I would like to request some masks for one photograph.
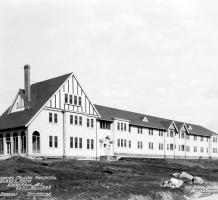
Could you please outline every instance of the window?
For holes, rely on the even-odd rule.
[[[129,148],[131,148],[131,140],[129,140]]]
[[[194,146],[194,152],[197,152],[197,148],[198,147]]]
[[[217,138],[215,137],[213,137],[213,142],[216,143],[217,143]]]
[[[94,149],[94,139],[91,139],[91,149]]]
[[[74,104],[77,105],[77,96],[74,96]]]
[[[91,119],[91,126],[93,129],[94,125],[94,121],[95,120]]]
[[[117,122],[117,130],[120,130],[120,124],[121,123]]]
[[[58,136],[54,136],[54,147],[57,148],[58,146]]]
[[[78,125],[78,116],[74,116],[74,124],[77,125]]]
[[[204,148],[202,146],[200,149],[201,154],[202,153],[204,152]]]
[[[205,140],[204,139],[202,135],[200,138],[201,138],[201,141]]]
[[[170,150],[171,150],[175,149],[172,147],[175,145],[171,144],[170,145]]]
[[[73,148],[73,137],[70,137],[70,148]]]
[[[58,123],[58,117],[56,113],[54,115],[54,123]]]
[[[142,134],[142,127],[138,127],[138,133],[141,134]]]
[[[161,136],[163,136],[163,131],[161,130],[159,130],[159,136],[163,137]]]
[[[189,152],[190,152],[190,146],[186,146],[186,151]]]
[[[91,126],[90,125],[90,120],[91,119],[87,118],[87,127]]]
[[[194,136],[194,140],[197,141],[197,136]]]
[[[82,125],[82,116],[80,116],[79,119],[79,125]]]
[[[70,124],[73,124],[73,115],[70,115]]]
[[[121,139],[121,147],[123,147],[123,139]]]
[[[213,153],[217,153],[217,148],[213,148]]]
[[[169,150],[169,144],[167,144],[167,150]]]
[[[126,147],[127,143],[126,144],[126,140],[124,140],[124,147]]]
[[[49,113],[49,122],[52,122],[53,120],[52,113]]]
[[[73,104],[73,96],[71,95],[69,95],[69,103],[72,104]]]
[[[126,131],[126,123],[124,123],[124,131]]]
[[[0,153],[1,155],[4,154],[4,150],[3,141],[3,135],[0,135]]]
[[[152,137],[153,133],[153,129],[149,129],[149,135],[151,135]]]
[[[68,94],[65,94],[65,103],[68,103]]]
[[[129,132],[131,132],[131,126],[129,124]]]
[[[170,137],[173,137],[174,135],[174,131],[172,130],[170,130]]]
[[[90,139],[87,139],[87,149],[90,149]]]
[[[51,136],[49,136],[49,147],[53,147],[53,137]]]
[[[78,97],[78,103],[80,107],[82,104],[82,98],[80,97]]]
[[[110,122],[104,121],[100,121],[100,129],[106,129],[110,130]]]
[[[123,131],[123,123],[121,123],[121,131]]]
[[[181,145],[181,151],[185,151],[185,146],[183,145]]]
[[[79,148],[82,149],[82,138],[79,138]]]
[[[120,139],[117,139],[117,146],[120,147]]]
[[[163,150],[163,143],[159,143],[159,150]]]
[[[188,135],[186,135],[186,139],[189,140],[190,138],[190,136]]]
[[[185,137],[185,133],[183,131],[181,134],[181,138],[184,139]]]
[[[78,148],[78,138],[76,136],[74,142],[75,142],[74,147],[77,148]]]
[[[153,149],[153,143],[151,142],[149,142],[149,149]]]
[[[142,141],[138,141],[138,149],[142,149],[143,147],[143,142]]]

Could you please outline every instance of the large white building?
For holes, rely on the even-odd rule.
[[[48,157],[55,158],[61,157],[83,159],[98,159],[105,156],[112,156],[116,158],[124,156],[139,157],[170,158],[218,158],[217,147],[218,149],[218,136],[213,132],[201,126],[147,115],[93,104],[73,73],[68,74],[30,85],[30,68],[27,64],[24,68],[25,80],[25,89],[19,89],[17,94],[13,102],[0,118],[0,156],[15,154],[26,156]]]

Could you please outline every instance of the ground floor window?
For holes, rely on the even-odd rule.
[[[18,135],[19,134],[15,133],[13,135],[13,152],[14,154],[18,154]]]
[[[4,148],[3,141],[3,137],[4,136],[0,135],[0,153],[1,155],[4,154]]]
[[[26,136],[25,132],[21,132],[21,153],[24,154],[26,153]]]

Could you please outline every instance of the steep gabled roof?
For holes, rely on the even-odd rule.
[[[217,134],[216,133],[205,128],[201,126],[188,123],[161,118],[143,114],[127,111],[114,108],[112,108],[100,105],[95,105],[95,106],[100,114],[101,115],[101,119],[104,120],[112,121],[115,119],[113,118],[118,118],[125,119],[130,121],[130,124],[135,125],[142,126],[144,127],[157,129],[168,130],[171,124],[174,123],[179,132],[185,123],[187,127],[192,126],[192,130],[188,130],[190,134],[203,136],[207,136],[208,137],[212,135]],[[144,122],[143,119],[146,115],[148,122]]]
[[[8,114],[9,108],[4,112],[0,118],[0,130],[11,129],[13,128],[24,127],[35,115],[45,104],[58,89],[69,77],[72,73],[71,73],[47,80],[33,84],[31,86],[31,108],[28,110],[20,111]]]

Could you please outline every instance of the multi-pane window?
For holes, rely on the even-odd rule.
[[[56,112],[54,115],[54,123],[58,123],[58,118]]]
[[[129,132],[131,132],[131,126],[129,124]]]
[[[117,130],[120,130],[120,122],[117,122]]]
[[[174,135],[174,131],[172,130],[170,130],[170,137],[173,137]]]
[[[185,151],[185,145],[181,145],[181,151]]]
[[[121,139],[121,147],[123,147],[123,139]]]
[[[188,135],[186,135],[186,139],[189,140],[190,138],[190,136]]]
[[[79,138],[79,148],[82,149],[82,138]]]
[[[78,116],[75,115],[74,118],[74,124],[77,125],[78,125]]]
[[[159,150],[163,150],[163,143],[159,143]]]
[[[197,152],[197,146],[194,146],[194,152]]]
[[[159,130],[159,136],[161,136],[162,138],[163,134],[163,130]]]
[[[152,137],[153,133],[153,129],[149,128],[149,135],[151,135]]]
[[[197,136],[194,136],[194,140],[197,141]]]
[[[54,147],[57,148],[58,146],[58,136],[54,136]]]
[[[199,140],[203,141],[204,140],[203,136],[199,137],[202,139]]]
[[[124,123],[124,131],[126,131],[126,123]]]
[[[126,144],[126,139],[124,139],[124,147],[126,147],[127,143]]]
[[[94,125],[94,121],[95,120],[91,119],[91,126],[93,129]]]
[[[110,122],[104,121],[100,121],[100,129],[106,129],[110,130],[111,126],[110,128]]]
[[[73,124],[73,115],[70,115],[70,124]]]
[[[87,139],[87,149],[90,149],[90,139]]]
[[[213,142],[216,143],[217,143],[217,138],[215,137],[213,137]]]
[[[217,153],[217,148],[213,148],[213,153]]]
[[[183,131],[181,134],[181,138],[184,139],[185,137],[185,133]]]
[[[69,95],[69,103],[72,104],[73,104],[73,96],[71,95]]]
[[[120,147],[120,139],[117,139],[117,146]]]
[[[53,121],[53,117],[52,113],[49,113],[49,122],[52,122]]]
[[[142,127],[138,127],[138,133],[141,134],[142,134]]]
[[[51,113],[50,111],[49,116],[49,121],[50,123],[55,122],[53,123],[58,123],[58,117],[57,113]],[[54,120],[53,121],[53,119],[54,119]]]
[[[138,149],[142,149],[143,147],[143,142],[142,141],[138,141]]]
[[[68,94],[65,94],[65,103],[68,103]]]
[[[79,116],[79,125],[82,125],[82,116]]]
[[[77,96],[74,96],[74,104],[77,105]]]
[[[81,106],[82,104],[82,98],[80,97],[78,97],[78,105]]]
[[[74,139],[75,144],[74,142],[74,147],[77,148],[78,148],[78,138],[76,136]]]
[[[121,131],[123,131],[123,123],[121,121]]]
[[[131,140],[129,140],[129,148],[131,148]]]
[[[73,137],[70,137],[70,148],[73,148]]]
[[[90,120],[91,119],[87,118],[87,127],[90,127]]]
[[[151,142],[149,142],[149,149],[153,149],[153,143]]]
[[[91,149],[94,149],[94,139],[91,139]]]
[[[51,136],[49,136],[49,147],[53,147],[53,137]]]
[[[174,145],[172,144],[170,144],[170,150],[173,150],[174,149]]]

